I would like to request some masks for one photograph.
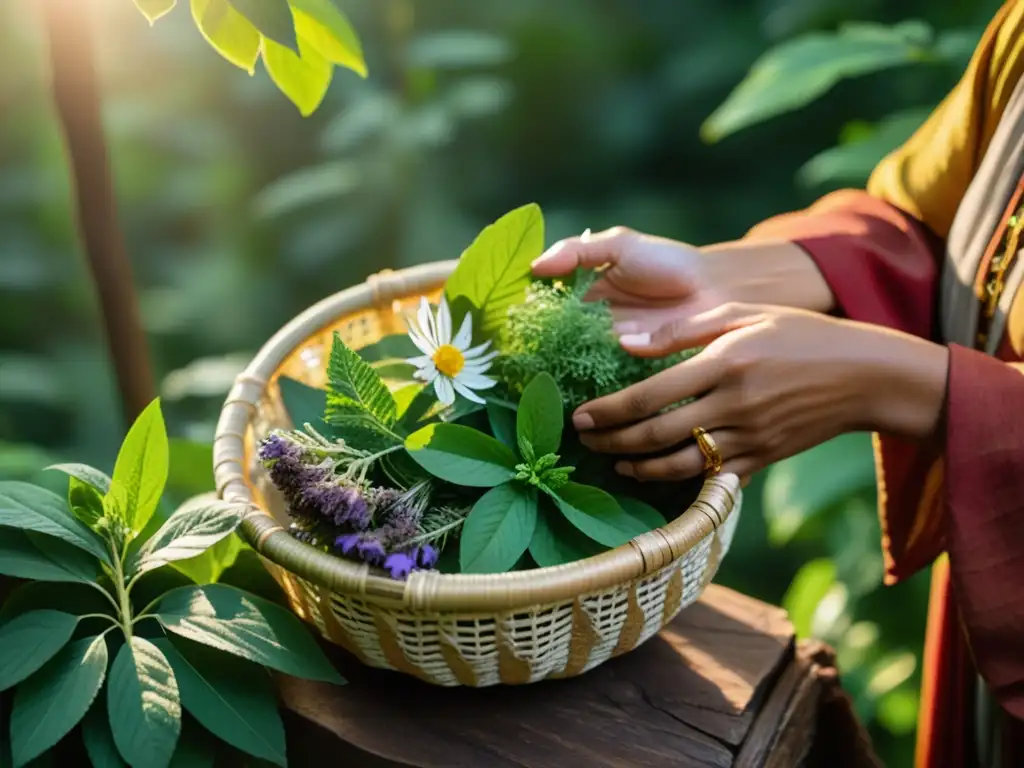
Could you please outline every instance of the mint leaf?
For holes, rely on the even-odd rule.
[[[62,472],[94,488],[104,494],[108,492],[111,484],[111,478],[101,471],[85,464],[76,463],[55,464],[45,468],[47,470],[53,470]]]
[[[542,567],[555,566],[577,561],[606,551],[607,547],[601,545],[589,538],[569,523],[567,519],[555,510],[542,509],[532,538],[529,545],[529,553],[537,564]]]
[[[41,533],[56,537],[90,553],[109,565],[109,557],[103,542],[93,531],[71,515],[65,500],[45,489],[22,482],[0,482],[0,525]]]
[[[295,27],[289,5],[287,0],[230,0],[231,5],[249,21],[253,24],[264,37],[294,51],[298,49]]]
[[[665,517],[654,507],[644,502],[627,496],[618,495],[614,497],[624,512],[644,524],[649,531],[667,525]]]
[[[166,485],[169,469],[169,446],[166,429],[158,398],[152,402],[140,415],[130,429],[120,449],[115,465],[112,485],[122,487],[126,494],[127,507],[125,521],[135,533],[143,530],[156,509]]]
[[[295,22],[296,31],[300,35],[327,60],[350,69],[365,78],[367,74],[367,69],[359,39],[346,17],[332,0],[290,0]]]
[[[145,638],[134,636],[120,650],[110,670],[110,679],[107,689],[107,706],[112,734],[120,755],[134,768],[162,768],[171,762],[181,730],[181,708],[178,687],[172,668],[161,650]]]
[[[207,42],[221,55],[233,64],[253,74],[260,50],[261,35],[254,25],[231,6],[228,0],[191,0],[191,12],[196,25]]]
[[[557,384],[552,376],[547,373],[541,373],[533,378],[523,391],[517,416],[517,435],[519,443],[527,442],[537,457],[557,453],[561,442],[563,426],[563,408],[561,395]]]
[[[503,573],[511,569],[527,549],[533,536],[538,514],[536,490],[515,483],[505,483],[490,490],[478,500],[469,513],[463,525],[460,541],[460,565],[463,573]]]
[[[406,438],[405,446],[410,456],[429,473],[441,479],[458,485],[474,487],[494,487],[509,480],[515,475],[516,457],[508,447],[489,436],[469,427],[452,424],[430,424]]]
[[[58,653],[71,639],[78,624],[78,618],[71,614],[50,610],[37,610],[19,615],[0,627],[0,692],[21,682],[33,674]]]
[[[328,422],[332,422],[339,417],[343,418],[354,413],[360,415],[367,414],[384,426],[390,426],[396,419],[397,407],[393,397],[387,387],[370,365],[342,341],[339,334],[335,333],[328,368],[328,389],[326,413]]]
[[[57,538],[32,532],[0,527],[0,574],[35,581],[93,583],[100,577],[100,568],[96,559],[88,553]]]
[[[176,561],[187,560],[196,557],[233,533],[241,523],[244,506],[219,500],[213,492],[196,497],[186,502],[175,512],[137,554],[135,562],[129,567],[129,572],[134,576]]]
[[[554,498],[562,514],[579,530],[593,540],[608,547],[617,547],[648,531],[649,527],[641,521],[623,511],[614,497],[599,488],[570,482],[559,488]]]
[[[528,204],[508,213],[483,230],[460,258],[458,265],[446,282],[445,293],[451,302],[463,296],[480,310],[481,328],[484,334],[500,333],[504,329],[507,309],[511,306],[522,302],[531,279],[531,264],[543,252],[544,238],[544,223],[540,208],[535,204]]]

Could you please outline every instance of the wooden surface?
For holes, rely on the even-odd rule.
[[[836,681],[830,653],[821,646],[796,648],[791,626],[783,610],[713,585],[700,602],[686,610],[659,635],[640,648],[577,678],[515,687],[498,686],[484,689],[439,688],[399,674],[365,668],[339,651],[334,658],[350,683],[343,688],[282,677],[279,688],[289,715],[289,740],[293,766],[319,765],[326,753],[336,765],[431,768],[560,768],[585,765],[600,768],[703,766],[797,766],[811,751],[823,695]],[[859,762],[825,756],[824,765],[865,765]],[[854,746],[836,744],[834,752],[848,756]]]

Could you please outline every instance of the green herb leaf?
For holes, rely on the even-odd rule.
[[[220,501],[213,492],[193,498],[181,506],[138,553],[136,560],[129,569],[132,574],[144,573],[172,562],[194,558],[233,533],[241,523],[244,506]]]
[[[544,225],[541,210],[536,204],[529,204],[509,212],[484,230],[462,255],[456,268],[447,281],[445,289],[446,296],[453,301],[464,295],[481,313],[481,331],[485,334],[501,333],[505,325],[505,316],[508,308],[523,301],[528,286],[531,281],[531,264],[543,252],[544,238]]]
[[[10,723],[13,763],[20,767],[39,756],[63,738],[84,716],[101,688],[107,670],[108,652],[103,635],[77,641],[67,646],[34,675],[20,685],[15,694]]]
[[[110,563],[105,547],[101,539],[85,525],[73,517],[67,507],[66,500],[47,490],[21,481],[0,482],[0,526],[7,526],[54,536],[94,555],[109,565]]]
[[[654,507],[644,502],[627,496],[617,495],[615,499],[626,514],[636,519],[646,526],[649,531],[667,525],[665,517]]]
[[[228,0],[234,9],[251,22],[264,37],[297,52],[296,31],[290,8],[287,0]]]
[[[78,624],[78,618],[70,614],[51,610],[35,610],[21,615],[0,627],[0,692],[21,682],[37,671],[60,651],[71,639]]]
[[[145,638],[134,636],[120,650],[110,670],[110,679],[107,691],[107,705],[112,733],[120,755],[134,768],[161,768],[169,764],[174,753],[181,729],[181,709],[178,685],[171,666],[161,650]]]
[[[385,426],[390,426],[396,420],[397,406],[389,390],[371,366],[341,340],[340,335],[335,333],[328,369],[329,382],[326,413],[328,421],[333,421],[332,417],[350,414],[354,411],[361,414],[368,414]]]
[[[578,529],[593,540],[608,547],[616,547],[626,543],[635,537],[648,531],[648,526],[636,518],[624,512],[613,496],[596,487],[570,482],[560,488],[554,498],[563,515]]]
[[[217,583],[226,571],[236,563],[239,557],[248,547],[236,533],[226,537],[199,555],[190,559],[173,563],[174,568],[198,584],[206,584]]]
[[[82,735],[85,749],[93,768],[127,768],[118,751],[112,735],[107,709],[101,696],[93,705],[82,722]]]
[[[203,646],[179,639],[173,644],[164,638],[154,641],[169,660],[179,684],[183,707],[203,726],[221,740],[242,751],[280,766],[287,765],[285,734],[270,676],[247,662],[231,658]]]
[[[104,515],[103,497],[98,489],[72,476],[69,481],[68,504],[73,515],[82,522],[94,530]]]
[[[151,24],[155,23],[158,19],[170,12],[176,6],[176,0],[135,0],[135,4]]]
[[[395,401],[397,410],[397,417],[400,424],[411,405],[416,401],[417,396],[423,392],[424,388],[422,384],[414,383],[405,386],[393,392],[393,397]]]
[[[556,566],[580,560],[607,551],[607,547],[601,545],[586,536],[573,526],[556,510],[542,509],[538,517],[536,528],[529,545],[529,553],[537,564],[542,567]]]
[[[517,439],[517,416],[515,411],[488,401],[486,408],[489,422],[494,437],[514,451],[518,446]]]
[[[126,491],[129,508],[125,521],[133,531],[140,532],[152,516],[158,505],[167,481],[169,469],[169,445],[163,417],[158,399],[152,402],[140,415],[130,429],[119,451],[113,475],[113,484],[121,486]]]
[[[101,471],[85,464],[73,463],[52,465],[46,468],[47,471],[52,470],[62,472],[94,488],[104,494],[110,490],[111,478]]]
[[[347,18],[332,0],[290,0],[295,20],[296,31],[303,38],[327,60],[350,69],[365,78],[367,74],[367,69],[359,40]]]
[[[527,441],[537,456],[557,453],[561,441],[563,426],[563,409],[561,396],[558,386],[553,377],[546,373],[541,373],[533,378],[523,392],[517,416],[517,436],[519,441]]]
[[[410,456],[426,470],[434,476],[458,485],[474,487],[492,487],[508,481],[515,475],[516,457],[510,449],[490,436],[468,427],[451,424],[430,424],[409,436],[405,444]]]
[[[167,630],[187,639],[210,646],[296,677],[338,683],[342,681],[296,616],[281,607],[226,585],[207,585],[175,589],[166,595],[158,606],[157,618]]]
[[[333,64],[318,52],[300,32],[297,39],[298,51],[293,51],[267,38],[262,41],[263,60],[268,73],[275,84],[296,106],[303,117],[307,117],[317,110],[325,96],[333,75]]]
[[[474,505],[464,523],[460,541],[460,564],[463,573],[504,573],[513,567],[527,549],[533,536],[538,514],[536,490],[517,483],[505,483],[489,490]]]
[[[96,582],[100,574],[99,564],[93,556],[59,539],[32,532],[0,527],[0,574],[19,578],[51,582],[72,582],[89,583]]]
[[[231,6],[228,0],[191,0],[191,12],[197,27],[205,39],[216,51],[233,64],[253,74],[260,49],[261,35],[254,25]]]
[[[333,436],[330,425],[323,421],[327,406],[327,391],[309,386],[297,380],[282,376],[277,379],[282,401],[294,427],[300,429],[307,423],[311,424],[315,429],[329,438]]]

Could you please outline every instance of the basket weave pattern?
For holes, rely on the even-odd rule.
[[[740,495],[738,478],[728,474],[708,480],[694,504],[664,529],[648,533],[611,552],[562,566],[496,575],[444,575],[434,572],[414,572],[405,583],[393,581],[374,568],[319,552],[297,541],[284,530],[289,525],[286,505],[256,457],[258,442],[274,429],[291,427],[277,387],[277,376],[285,375],[313,386],[322,386],[334,331],[356,349],[389,334],[405,332],[402,312],[416,305],[419,295],[435,295],[455,263],[446,262],[380,276],[319,303],[284,328],[261,351],[238,380],[225,405],[215,439],[215,472],[220,496],[252,505],[241,531],[287,594],[292,609],[329,639],[372,666],[402,671],[439,685],[487,686],[499,683],[515,684],[580,674],[643,643],[701,595],[728,550],[739,517]]]

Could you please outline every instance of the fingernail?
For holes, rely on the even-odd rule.
[[[595,423],[592,416],[586,413],[577,413],[573,415],[572,419],[574,427],[579,431],[583,431],[591,429],[595,426]]]
[[[620,336],[634,333],[639,330],[640,324],[634,321],[624,321],[613,325],[613,331]]]
[[[624,476],[629,477],[633,477],[632,465],[627,462],[617,462],[614,468],[617,473]]]
[[[535,266],[549,260],[556,255],[565,247],[563,243],[559,243],[554,245],[540,256],[532,262],[531,266]]]
[[[588,242],[590,238],[591,234],[591,228],[586,228],[583,232],[580,237],[580,242]]]
[[[645,347],[650,345],[651,341],[651,333],[640,333],[638,334],[626,334],[620,336],[620,342],[623,346],[636,347]]]

